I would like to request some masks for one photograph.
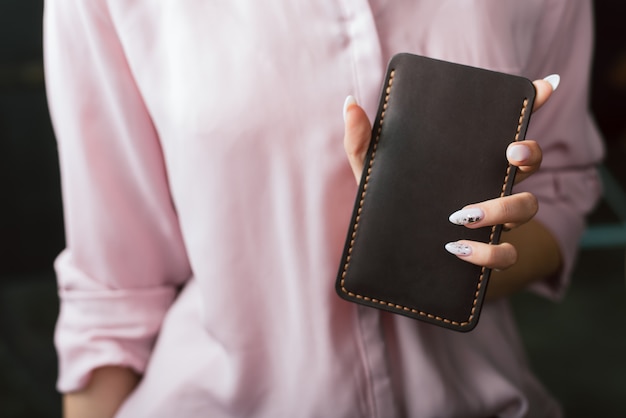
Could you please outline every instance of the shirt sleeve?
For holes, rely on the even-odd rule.
[[[580,240],[585,228],[585,218],[595,205],[601,193],[601,185],[596,167],[603,157],[603,144],[589,108],[589,85],[593,40],[593,25],[591,4],[589,0],[548,1],[541,20],[535,30],[535,46],[526,76],[535,80],[557,72],[561,77],[561,83],[547,103],[532,116],[527,138],[537,140],[542,146],[544,157],[541,170],[514,188],[516,192],[524,190],[533,192],[538,198],[540,207],[536,219],[549,229],[559,243],[563,261],[561,270],[558,274],[535,283],[530,287],[534,291],[551,299],[559,299],[566,291],[575,262]]]
[[[61,171],[67,246],[55,262],[61,303],[55,338],[59,361],[58,389],[63,392],[78,390],[86,384],[93,369],[104,365],[117,365],[129,367],[140,373],[144,370],[161,323],[179,288],[192,275],[168,186],[166,169],[157,134],[130,70],[104,1],[50,0],[45,3],[44,30],[46,82],[50,111],[57,139]]]

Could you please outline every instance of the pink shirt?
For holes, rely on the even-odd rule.
[[[560,241],[565,263],[562,276],[538,283],[537,290],[556,298],[564,292],[583,225],[583,217],[598,196],[599,186],[593,165],[602,157],[602,146],[586,107],[592,32],[589,0],[386,1],[376,0],[257,1],[47,0],[45,10],[47,87],[60,153],[66,216],[67,248],[56,261],[62,303],[56,338],[60,362],[59,390],[72,391],[85,385],[93,368],[104,365],[126,365],[144,374],[143,380],[118,413],[120,417],[483,417],[560,416],[559,408],[529,370],[507,301],[486,304],[478,327],[466,335],[341,301],[333,289],[356,188],[343,149],[342,103],[352,93],[373,117],[386,64],[393,53],[410,52],[536,78],[559,72],[563,82],[548,104],[532,118],[529,137],[540,141],[544,151],[543,170],[517,188],[532,190],[542,202],[538,217]]]

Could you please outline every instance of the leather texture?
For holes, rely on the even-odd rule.
[[[470,229],[450,223],[447,216],[466,205],[510,194],[516,169],[508,165],[505,154],[508,143],[524,139],[536,91],[530,80],[520,77],[404,53],[393,57],[389,63],[362,177],[336,283],[337,293],[347,300],[400,314],[459,331],[470,331],[477,324],[489,277],[490,271],[458,259],[444,249],[445,243],[462,239],[494,243],[499,241],[501,226]]]

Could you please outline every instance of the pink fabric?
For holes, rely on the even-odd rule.
[[[532,118],[529,137],[540,140],[545,154],[542,172],[518,188],[530,189],[542,199],[538,217],[558,238],[566,262],[561,276],[536,285],[538,291],[557,298],[566,288],[585,214],[600,193],[593,165],[602,157],[602,145],[587,111],[587,83],[591,45],[590,2],[566,0],[490,1],[249,1],[47,0],[45,10],[45,45],[48,95],[60,153],[67,227],[67,247],[56,263],[62,304],[56,337],[60,363],[59,390],[72,391],[85,385],[93,368],[104,365],[126,365],[146,375],[119,412],[119,417],[349,417],[560,416],[559,408],[529,370],[506,300],[485,305],[479,326],[472,333],[461,334],[347,303],[335,296],[334,283],[356,187],[343,150],[342,101],[353,93],[373,118],[386,61],[396,52],[411,52],[536,78],[559,72],[563,82],[549,103]]]

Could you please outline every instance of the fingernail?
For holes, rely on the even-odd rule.
[[[465,209],[462,209],[455,212],[449,216],[449,222],[459,225],[464,225],[477,222],[484,218],[484,212],[479,208],[469,208]]]
[[[544,78],[544,80],[548,82],[552,87],[552,89],[554,92],[557,88],[560,82],[560,76],[557,74],[553,74]]]
[[[507,157],[511,160],[521,162],[525,161],[530,158],[531,154],[531,150],[525,145],[519,144],[515,144],[508,147],[507,152]]]
[[[468,256],[472,254],[472,250],[470,246],[459,242],[450,242],[445,245],[445,249],[450,253],[459,256]]]
[[[343,118],[345,123],[346,118],[346,114],[348,109],[351,105],[357,104],[356,100],[352,95],[348,95],[345,100],[343,108]]]

